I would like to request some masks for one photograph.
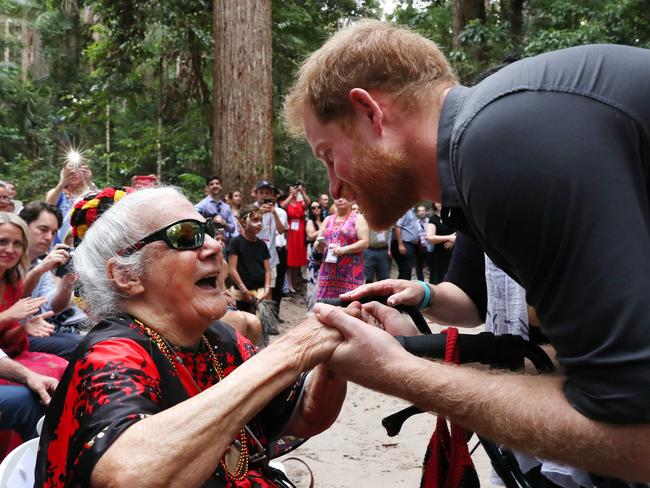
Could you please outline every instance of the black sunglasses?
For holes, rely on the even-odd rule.
[[[147,244],[161,240],[165,242],[171,249],[180,250],[187,250],[198,249],[203,245],[206,234],[214,239],[216,232],[212,219],[202,222],[192,219],[184,219],[173,223],[147,236],[133,244],[124,248],[116,253],[120,256],[128,256],[140,250]]]

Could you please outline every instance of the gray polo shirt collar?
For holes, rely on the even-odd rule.
[[[471,93],[471,89],[460,85],[455,85],[447,94],[443,103],[439,123],[437,141],[437,166],[441,192],[441,202],[443,207],[448,208],[461,206],[459,195],[457,189],[452,166],[452,143],[453,134],[456,123],[456,118],[467,96]]]

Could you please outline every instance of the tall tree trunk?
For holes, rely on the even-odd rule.
[[[271,29],[272,25],[271,0],[213,0],[214,25],[213,142],[213,168],[215,173],[221,177],[225,192],[240,188],[246,196],[257,179],[273,179],[273,163]]]
[[[10,27],[11,21],[8,16],[4,20],[4,36],[6,40],[10,39],[11,32],[10,31]],[[5,64],[9,64],[11,60],[10,57],[10,48],[8,46],[4,48],[3,55],[3,60]]]
[[[523,37],[523,8],[524,0],[511,0],[510,5],[509,18],[511,26],[511,39],[516,51],[520,48]]]
[[[78,0],[69,0],[66,4],[66,10],[70,20],[72,27],[69,31],[67,40],[68,46],[68,57],[69,69],[76,75],[79,69],[80,51],[80,38],[79,40],[81,24],[79,2]]]
[[[486,13],[484,0],[454,0],[454,6],[453,10],[454,18],[453,22],[454,44],[455,49],[459,49],[461,46],[461,42],[459,38],[460,34],[471,20],[478,19],[482,22],[485,22],[486,18]]]
[[[107,185],[111,183],[111,153],[112,149],[111,144],[111,109],[110,98],[106,105],[105,115],[106,119],[105,124],[105,141],[106,163],[106,183]]]
[[[486,20],[486,13],[485,0],[454,0],[453,15],[454,13],[453,27],[454,49],[459,50],[463,47],[460,39],[460,35],[470,21],[476,19],[480,20],[484,24]],[[484,46],[473,46],[470,48],[465,48],[466,53],[479,62],[483,62],[486,57],[486,52]]]
[[[164,72],[165,66],[164,59],[161,54],[159,61],[158,72],[158,107],[157,126],[156,149],[157,158],[156,167],[156,173],[159,181],[162,181],[163,154],[162,151],[163,125],[164,99]]]
[[[24,17],[21,21],[21,45],[22,43],[21,52],[21,80],[26,81],[28,77],[29,69],[31,65],[31,57],[32,41],[31,30],[26,19]]]

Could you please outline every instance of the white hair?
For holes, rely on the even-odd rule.
[[[157,202],[178,196],[185,198],[177,188],[169,186],[143,189],[127,195],[102,214],[87,231],[81,244],[75,249],[74,266],[81,282],[83,299],[88,303],[89,314],[93,319],[98,320],[121,313],[121,301],[124,297],[116,289],[107,272],[107,262],[112,259],[121,267],[128,270],[131,276],[138,277],[144,275],[146,264],[142,249],[128,256],[118,256],[118,251],[136,242],[152,232],[152,220],[146,216],[152,213],[146,210],[154,208]]]

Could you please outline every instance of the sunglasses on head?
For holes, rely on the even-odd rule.
[[[192,219],[184,219],[173,223],[147,236],[131,245],[120,250],[117,254],[120,256],[128,256],[140,250],[147,244],[161,240],[165,242],[169,248],[177,250],[187,250],[198,249],[203,245],[206,234],[214,239],[216,232],[213,221],[210,219],[204,222]]]

